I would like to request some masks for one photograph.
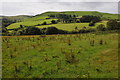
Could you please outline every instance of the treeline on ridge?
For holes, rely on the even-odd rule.
[[[74,23],[87,22],[95,22],[93,23],[101,21],[101,18],[98,16],[89,15],[85,15],[80,18],[79,19],[78,15],[74,15],[62,14],[58,14],[54,15],[56,14],[47,15],[51,18],[54,19],[54,18],[59,20],[58,21],[58,22],[65,23]]]

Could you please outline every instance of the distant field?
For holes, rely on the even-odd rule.
[[[11,19],[12,19],[16,18],[14,19],[23,19],[22,22],[14,23],[8,26],[7,29],[9,29],[18,28],[20,24],[23,25],[29,26],[33,26],[39,24],[40,24],[45,21],[48,23],[50,23],[51,20],[54,20],[52,19],[45,19],[49,17],[48,15],[55,14],[62,14],[60,13],[64,14],[77,15],[79,17],[83,16],[84,15],[96,15],[94,16],[98,15],[96,16],[101,15],[103,19],[118,19],[118,14],[113,14],[105,13],[94,11],[66,11],[64,12],[47,12],[40,14],[37,15],[33,17],[33,15],[30,19],[30,16],[23,16],[11,17],[7,17]],[[75,27],[76,26],[78,25],[80,28],[83,24],[83,26],[87,26],[88,25],[84,23],[79,25],[79,24],[75,23]],[[74,28],[73,25],[74,24],[70,24],[69,26],[72,26],[72,28],[70,29],[67,27],[67,28],[66,27],[65,30],[66,30],[68,28],[69,30],[74,30],[72,29]],[[64,26],[68,26],[68,25],[67,25],[61,24],[60,29],[63,29],[64,29],[64,28],[63,28]],[[48,25],[44,26],[36,26],[39,27],[44,27],[51,26],[51,25]],[[56,26],[58,29],[59,27],[58,28],[59,24],[55,25],[52,25],[52,26]]]
[[[20,25],[29,26],[33,26],[38,24],[42,24],[43,22],[47,22],[47,24],[51,23],[52,20],[58,20],[56,19],[48,19],[46,20],[33,21],[28,21],[22,22],[14,23],[8,26],[7,29],[12,29],[20,27]]]
[[[26,36],[22,37],[16,36],[18,37],[11,36],[7,37],[3,36],[2,39],[2,62],[3,60],[2,67],[2,77],[5,78],[118,78],[118,34],[116,33],[103,34],[97,33],[99,34],[94,34],[88,33],[90,34],[81,34],[67,35],[39,36],[41,35],[33,36]]]
[[[70,31],[72,31],[76,28],[74,27],[78,27],[78,29],[81,29],[83,27],[88,27],[89,25],[89,23],[71,23],[67,24],[61,23],[59,23],[57,24],[45,25],[41,26],[37,26],[35,27],[41,28],[45,28],[53,26],[59,29]],[[49,19],[47,20],[33,21],[22,22],[18,23],[11,24],[11,25],[6,28],[8,29],[12,29],[20,27],[20,25],[32,26],[43,23],[45,21],[49,24],[50,23],[52,19]],[[94,28],[100,24],[104,24],[106,27],[106,22],[108,21],[101,21],[103,22],[99,22],[94,25],[96,26],[91,26]],[[55,18],[54,20],[56,20]]]
[[[79,27],[77,28],[80,29],[83,27],[89,27],[89,23],[71,23],[65,24],[59,23],[61,24],[55,24],[49,25],[37,26],[35,27],[41,28],[45,28],[53,26],[59,29],[70,31],[76,30],[75,29],[75,27]],[[103,22],[96,23],[95,26],[91,26],[94,28],[99,25],[102,24],[104,24],[106,27],[106,22],[108,21],[101,21]]]
[[[77,28],[79,29],[85,26],[88,26],[89,23],[75,23],[63,24],[59,23],[61,24],[55,24],[49,25],[37,26],[35,27],[41,28],[45,28],[53,26],[59,29],[64,30],[71,31],[75,29],[75,27],[79,27]]]
[[[50,18],[47,16],[35,16],[35,17],[23,20],[26,21],[37,21],[43,19]]]

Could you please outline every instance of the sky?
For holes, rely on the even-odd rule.
[[[101,12],[110,13],[117,14],[118,12],[118,0],[0,0],[0,15],[12,16],[19,15],[33,15],[40,14],[44,12],[51,11],[97,11]]]

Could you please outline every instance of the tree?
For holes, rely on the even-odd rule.
[[[95,26],[95,22],[91,22],[90,21],[89,26]]]
[[[42,34],[42,32],[39,28],[31,26],[30,26],[26,28],[25,32],[23,32],[24,34],[29,35],[38,35]]]
[[[5,27],[6,28],[2,28],[2,33],[4,33],[8,32],[7,28]]]
[[[2,32],[2,35],[8,35],[9,33],[7,28],[5,27],[0,29],[3,29],[1,30],[0,31],[1,34]]]
[[[97,22],[101,21],[101,18],[98,16],[85,15],[84,17],[83,15],[81,19],[80,17],[80,22],[92,22],[90,21],[94,22]]]
[[[119,29],[119,25],[118,27],[119,24],[120,23],[115,20],[110,20],[107,22],[107,26],[108,30],[114,30]]]
[[[43,22],[42,25],[47,25],[47,23],[45,22]]]
[[[73,15],[74,19],[76,16],[77,15]]]
[[[62,30],[55,28],[57,27],[51,26],[53,27],[49,27],[47,28],[45,33],[48,34],[66,34],[68,32],[63,30]]]
[[[95,32],[97,30],[93,28],[83,28],[79,30],[79,33],[84,33]]]
[[[76,32],[78,29],[77,25],[75,28]]]
[[[51,21],[52,24],[56,24],[57,22],[54,20]]]
[[[105,25],[101,24],[97,26],[97,30],[100,31],[105,31],[106,29]]]
[[[56,27],[52,26],[53,27],[48,27],[46,30],[46,34],[57,34],[58,33],[58,29]]]
[[[23,25],[20,25],[20,28],[23,28]]]

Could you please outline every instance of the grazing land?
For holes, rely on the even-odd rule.
[[[116,33],[88,33],[86,34],[80,34],[60,35],[48,35],[28,36],[11,36],[7,37],[3,36],[2,39],[2,47],[3,54],[2,52],[3,58],[3,78],[118,78],[118,34]]]
[[[113,14],[105,13],[94,11],[68,11],[64,12],[47,12],[40,14],[37,15],[33,17],[27,18],[23,18],[23,20],[21,20],[21,22],[14,23],[8,26],[7,29],[10,29],[19,28],[20,25],[31,26],[35,26],[44,22],[47,22],[48,25],[50,22],[50,21],[55,20],[58,20],[53,18],[54,19],[45,19],[50,17],[47,15],[50,15],[62,14],[71,15],[77,15],[77,18],[80,18],[85,15],[91,15],[98,16],[102,16],[102,19],[105,20],[99,23],[104,24],[106,24],[103,22],[106,22],[106,19],[118,19],[118,14]],[[39,28],[46,27],[54,26],[54,24],[52,25],[39,26]],[[82,24],[84,28],[84,26],[88,26],[88,24],[84,25],[84,23],[80,24],[82,23],[78,23],[78,25],[82,26]],[[74,27],[73,26],[68,24],[70,28],[71,27],[74,28],[75,26],[76,28],[76,24]],[[56,26],[55,27],[61,26],[61,23],[60,25],[59,24]],[[66,30],[65,26],[64,28],[59,28],[65,30]],[[71,29],[73,30],[75,29]]]

